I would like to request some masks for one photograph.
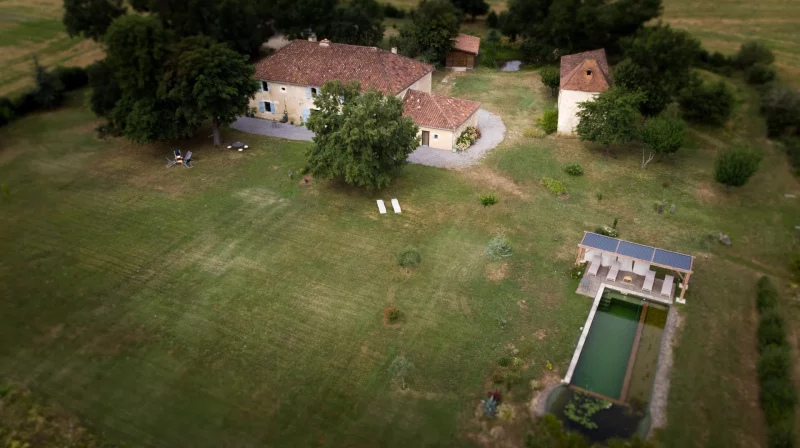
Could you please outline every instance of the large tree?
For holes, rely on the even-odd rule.
[[[611,146],[628,142],[637,137],[637,125],[639,120],[638,105],[642,100],[642,94],[637,92],[631,92],[615,86],[601,93],[593,99],[579,104],[577,133],[581,140],[593,141],[604,146],[607,154]]]
[[[181,104],[181,110],[193,115],[191,122],[195,123],[210,120],[212,127],[214,146],[221,146],[220,127],[234,122],[238,116],[243,115],[247,112],[249,102],[258,88],[258,82],[253,78],[254,67],[247,62],[247,57],[238,54],[224,45],[202,36],[186,38],[181,43],[178,50],[177,70],[174,75],[176,82],[168,94]]]
[[[473,22],[474,22],[477,16],[486,14],[489,10],[489,4],[484,0],[452,0],[456,7],[457,7],[466,14],[470,16]]]
[[[282,31],[288,38],[306,38],[309,32],[314,32],[325,25],[332,16],[338,2],[337,0],[275,0],[274,9],[274,14],[275,20],[274,25],[276,29]]]
[[[670,154],[674,153],[683,146],[684,142],[686,126],[684,122],[678,118],[664,117],[655,117],[648,120],[642,127],[640,134],[641,139],[647,148],[643,148],[642,169],[658,155],[660,160],[665,154]]]
[[[83,36],[94,40],[99,41],[106,31],[114,19],[126,13],[122,0],[64,0],[64,12],[63,21],[70,36]]]
[[[394,46],[398,47],[398,51],[406,56],[418,58],[431,63],[442,63],[453,46],[453,39],[457,37],[462,19],[462,13],[448,0],[421,0],[417,9],[412,12],[412,22],[400,29],[400,37],[392,40]]]
[[[655,26],[643,28],[632,37],[624,40],[622,44],[626,58],[615,68],[614,75],[615,84],[631,90],[639,90],[645,95],[640,107],[641,112],[648,117],[658,115],[674,98],[682,87],[689,82],[691,65],[697,60],[701,50],[700,43],[686,31],[673,29],[668,25],[659,24]]]
[[[356,45],[377,46],[384,38],[383,15],[384,7],[374,0],[353,0],[346,2],[340,3],[334,10],[329,20],[316,29],[317,35],[335,42]]]
[[[307,154],[309,168],[315,176],[327,179],[342,179],[349,184],[371,188],[384,188],[406,163],[409,155],[418,145],[418,128],[409,117],[403,117],[403,103],[397,97],[372,90],[362,93],[359,82],[342,83],[338,81],[331,81],[323,85],[314,102],[316,109],[312,111],[306,125],[315,135],[313,145]]]

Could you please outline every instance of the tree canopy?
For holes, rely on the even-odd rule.
[[[737,187],[745,185],[749,179],[758,169],[762,156],[749,148],[739,147],[734,147],[721,152],[715,162],[715,178],[718,182],[730,187],[731,186]]]
[[[555,97],[557,93],[560,86],[560,70],[553,66],[548,66],[543,67],[539,69],[539,73],[543,84],[551,89],[551,95]]]
[[[113,20],[118,17],[126,13],[122,0],[64,0],[64,12],[63,21],[70,36],[83,36],[98,41],[103,36]]]
[[[421,0],[417,9],[412,12],[412,21],[400,29],[400,37],[392,40],[393,46],[398,47],[398,51],[405,56],[417,58],[433,63],[442,63],[453,46],[453,39],[457,37],[462,20],[461,11],[454,6],[449,0]]]
[[[692,79],[687,87],[681,90],[679,101],[681,111],[685,119],[695,122],[719,126],[727,121],[733,110],[735,99],[733,92],[723,79],[713,83],[705,83],[697,79]]]
[[[640,138],[649,150],[649,155],[647,150],[643,150],[643,156],[642,169],[646,168],[647,164],[652,161],[655,155],[662,157],[666,154],[672,154],[682,147],[684,143],[685,133],[686,126],[684,122],[678,118],[662,117],[655,117],[648,120],[642,127],[640,134]]]
[[[622,41],[625,58],[614,70],[614,84],[628,89],[640,91],[645,95],[639,109],[645,116],[654,116],[660,113],[689,81],[691,65],[697,60],[701,50],[700,43],[685,31],[672,29],[669,25],[661,24],[640,29],[635,35]]]
[[[324,83],[314,102],[317,110],[313,110],[306,124],[307,128],[315,133],[314,143],[307,153],[308,167],[315,176],[326,179],[343,179],[346,183],[371,189],[386,187],[406,163],[409,154],[418,147],[418,128],[409,117],[403,117],[403,104],[399,98],[372,90],[362,93],[359,82],[344,83],[337,81]]]
[[[489,10],[489,4],[484,0],[451,0],[455,6],[466,14],[470,16],[473,21],[475,20],[476,16],[486,14]]]
[[[318,35],[334,42],[356,45],[376,46],[383,40],[384,34],[383,18],[384,14],[384,7],[374,0],[352,0],[347,2],[340,3],[332,12],[331,17],[316,29]]]
[[[610,146],[629,142],[638,136],[637,128],[639,117],[637,108],[642,99],[642,94],[637,92],[631,92],[615,86],[601,93],[592,100],[579,104],[577,133],[581,140],[593,141],[604,146],[608,153]]]
[[[620,38],[634,34],[638,30],[648,21],[660,15],[661,9],[661,0],[589,0],[585,1],[571,0],[509,0],[509,12],[501,26],[502,31],[510,37],[519,33],[532,44],[526,46],[529,58],[551,60],[561,55],[603,47],[613,53]]]

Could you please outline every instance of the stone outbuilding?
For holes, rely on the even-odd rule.
[[[438,149],[451,150],[455,147],[457,140],[467,127],[477,127],[477,114],[481,104],[474,101],[444,96],[415,90],[408,90],[404,98],[404,116],[411,117],[420,129],[419,137],[422,146],[427,146]]]
[[[571,135],[575,133],[579,120],[577,116],[579,103],[589,101],[611,86],[611,82],[605,49],[598,49],[585,52],[562,56],[560,63],[560,90],[558,100],[558,133]]]
[[[465,34],[459,34],[454,41],[454,46],[446,58],[446,67],[455,70],[461,70],[472,69],[475,67],[477,58],[479,53],[480,43],[480,38],[478,37]]]

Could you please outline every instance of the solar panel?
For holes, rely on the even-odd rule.
[[[676,269],[690,271],[692,267],[692,257],[688,255],[656,248],[626,241],[589,232],[586,232],[581,245],[606,252],[615,253],[619,255],[674,268]]]
[[[615,252],[618,245],[619,241],[618,239],[605,236],[593,233],[586,232],[583,241],[583,245],[604,251]]]
[[[618,254],[647,261],[653,260],[652,259],[655,248],[625,241],[620,241],[618,250],[617,251]]]
[[[653,262],[663,265],[685,270],[691,270],[692,261],[691,256],[661,249],[656,249]]]

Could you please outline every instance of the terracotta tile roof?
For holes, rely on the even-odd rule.
[[[561,56],[561,62],[560,73],[561,77],[560,84],[562,90],[574,90],[592,92],[600,92],[609,88],[611,84],[608,65],[604,48],[570,55]]]
[[[397,94],[433,70],[433,66],[377,48],[333,43],[313,42],[302,40],[296,40],[274,54],[255,63],[255,78],[263,80],[310,86],[322,86],[325,82],[333,80],[349,81],[354,80],[360,81],[363,90],[374,88],[386,94]]]
[[[404,116],[410,116],[415,123],[421,126],[427,126],[442,129],[455,130],[479,109],[480,103],[472,101],[433,94],[409,89],[405,95],[404,100]]]
[[[456,50],[478,55],[479,51],[480,42],[480,38],[478,37],[465,34],[459,34],[455,40],[453,49]]]

